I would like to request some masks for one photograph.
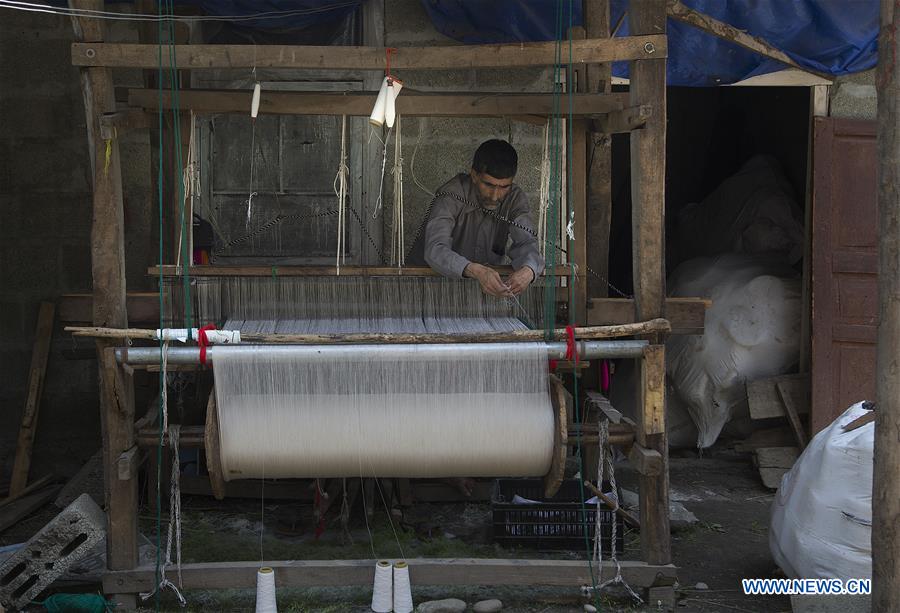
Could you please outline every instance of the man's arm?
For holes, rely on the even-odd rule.
[[[453,251],[452,246],[453,239],[452,235],[462,204],[449,197],[443,196],[437,199],[432,207],[430,217],[425,230],[425,244],[424,255],[426,263],[433,269],[445,277],[462,278],[466,269],[470,262],[467,258]]]

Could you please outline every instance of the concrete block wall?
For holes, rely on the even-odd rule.
[[[67,17],[6,10],[0,20],[0,259],[0,475],[0,485],[8,481],[24,402],[38,310],[41,301],[57,302],[62,293],[91,292],[90,232],[92,213],[91,172],[79,73],[71,64],[72,25]],[[90,351],[73,352],[74,344],[57,321],[49,357],[32,460],[32,479],[51,472],[61,476],[71,475],[100,445],[96,362],[92,359],[71,359],[74,353],[89,358]],[[131,253],[149,252],[151,190],[149,186],[149,148],[146,133],[122,137],[127,250]],[[147,289],[144,257],[129,260],[129,289]]]

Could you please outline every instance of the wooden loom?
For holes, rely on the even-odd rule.
[[[588,170],[589,135],[600,137],[616,132],[631,132],[634,302],[634,322],[666,317],[663,258],[666,91],[666,4],[655,0],[631,0],[628,12],[632,37],[609,38],[608,8],[602,0],[586,1],[587,39],[574,41],[571,61],[580,68],[574,107],[572,158],[576,239],[570,246],[573,261],[583,272],[592,261],[595,269],[605,273],[605,253],[588,254],[587,232],[599,243],[608,236],[609,176],[588,178],[604,160],[608,171],[608,144],[597,147],[600,162]],[[80,66],[94,172],[92,250],[94,326],[127,330],[121,163],[116,133],[149,126],[143,109],[154,110],[157,100],[138,90],[128,96],[133,109],[117,111],[112,68],[157,68],[160,54],[156,44],[125,45],[105,42],[103,21],[73,16],[77,41],[72,48],[73,65]],[[131,370],[116,362],[116,341],[97,339],[108,518],[108,570],[103,589],[124,606],[135,606],[134,594],[155,588],[155,568],[138,566],[137,511],[137,467],[141,435],[136,430]],[[639,361],[641,410],[632,456],[640,475],[641,561],[621,562],[622,575],[632,586],[672,588],[677,570],[671,563],[668,509],[668,464],[664,404],[664,333],[651,333]],[[176,45],[178,68],[283,68],[384,70],[385,51],[377,38],[370,47]],[[547,585],[576,587],[592,583],[585,561],[421,559],[409,561],[413,584]],[[396,69],[438,69],[550,65],[555,61],[553,43],[398,49],[391,61]],[[400,114],[541,117],[553,112],[550,94],[404,95],[398,100]],[[372,560],[310,561],[274,562],[280,586],[372,585]],[[375,96],[336,96],[282,92],[264,94],[260,112],[350,114],[368,114]],[[256,562],[226,562],[183,565],[182,574],[184,588],[238,588],[255,586]],[[247,95],[235,102],[232,93],[181,91],[181,104],[199,111],[246,112]],[[578,283],[571,300],[582,324],[603,323],[604,313],[589,309],[588,283]],[[631,85],[628,94],[609,94],[609,62],[631,61]],[[100,0],[71,0],[73,8],[102,10]],[[603,209],[588,215],[588,187]],[[214,274],[249,274],[220,268]],[[610,576],[614,569],[604,561],[603,576]],[[380,274],[363,266],[356,274]]]

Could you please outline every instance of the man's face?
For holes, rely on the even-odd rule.
[[[513,183],[513,177],[500,179],[492,176],[486,173],[480,173],[472,169],[470,172],[472,179],[477,188],[479,200],[481,205],[488,208],[496,208],[508,193]]]

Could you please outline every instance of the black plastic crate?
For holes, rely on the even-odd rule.
[[[564,480],[556,495],[549,499],[544,496],[543,479],[496,479],[492,494],[492,525],[494,541],[505,546],[520,546],[545,550],[562,550],[585,551],[585,520],[591,550],[596,529],[597,504],[581,504],[581,488],[577,479]],[[611,551],[612,520],[617,520],[616,550],[619,554],[623,552],[624,525],[621,518],[603,505],[599,508],[603,551],[607,554]],[[512,502],[515,495],[534,501],[539,504],[516,504]],[[593,497],[589,490],[585,490],[585,499]]]

